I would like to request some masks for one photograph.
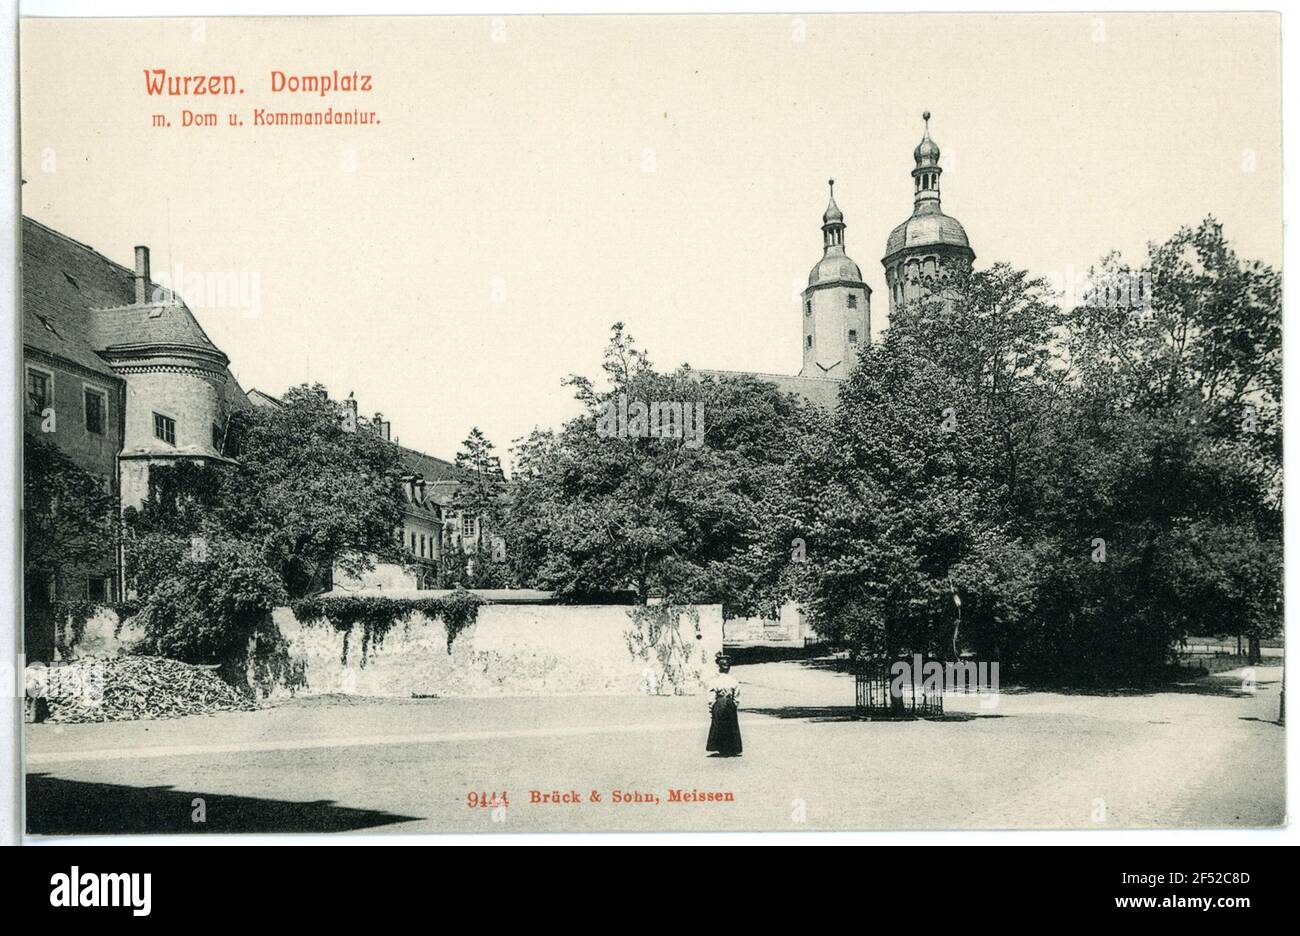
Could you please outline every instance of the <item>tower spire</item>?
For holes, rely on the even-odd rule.
[[[927,109],[922,115],[924,122],[923,139],[914,151],[915,167],[912,172],[914,180],[914,213],[920,213],[924,211],[938,211],[940,202],[939,178],[942,172],[940,165],[940,149],[931,139],[929,129],[930,113]]]
[[[845,227],[843,216],[834,199],[834,179],[829,179],[828,184],[830,191],[829,203],[823,218],[824,246],[826,252],[830,252],[832,248],[838,248],[842,253],[844,241],[843,232]]]

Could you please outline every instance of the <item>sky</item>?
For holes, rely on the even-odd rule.
[[[570,372],[596,376],[611,323],[622,320],[656,364],[796,374],[800,365],[800,290],[819,256],[829,177],[847,224],[845,244],[872,289],[876,322],[888,306],[881,261],[888,232],[911,214],[913,155],[926,109],[943,156],[943,210],[964,223],[981,268],[997,261],[1068,280],[1114,249],[1137,262],[1147,245],[1213,213],[1242,257],[1282,263],[1279,22],[1273,14],[897,15],[622,17],[24,20],[20,33],[23,212],[129,266],[136,243],[151,246],[155,278],[169,273],[243,385],[278,394],[297,382],[321,381],[339,398],[354,392],[363,414],[382,412],[403,444],[449,459],[476,425],[502,450],[537,426],[556,427],[579,410],[562,381]],[[242,95],[151,98],[144,72],[234,75]],[[368,126],[254,127],[253,111],[372,110],[380,122]],[[273,92],[272,75],[333,74],[371,75],[371,91],[327,95]],[[182,109],[217,114],[218,127],[182,127]],[[223,300],[213,286],[230,281],[245,291]]]

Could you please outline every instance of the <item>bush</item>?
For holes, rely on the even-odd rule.
[[[208,542],[206,558],[180,558],[170,575],[158,581],[145,599],[139,615],[145,632],[145,645],[151,652],[185,662],[239,665],[251,637],[269,622],[272,609],[288,601],[282,583],[254,547],[236,541]]]

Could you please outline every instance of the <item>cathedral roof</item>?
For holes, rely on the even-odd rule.
[[[844,252],[844,216],[834,199],[834,179],[827,181],[831,191],[828,206],[823,216],[824,256],[810,271],[808,282],[809,287],[821,284],[846,282],[857,284],[862,284],[861,269]]]
[[[809,274],[808,285],[812,286],[828,283],[842,282],[863,283],[860,267],[841,250],[836,251],[832,249],[813,267]]]
[[[962,225],[955,219],[945,214],[935,206],[931,209],[917,212],[893,230],[888,238],[885,255],[887,257],[905,248],[938,245],[944,245],[971,249],[967,235]]]
[[[823,223],[827,224],[843,222],[844,215],[835,202],[832,193],[827,209],[823,216]]]
[[[909,249],[939,246],[957,248],[974,257],[966,232],[959,222],[941,211],[939,185],[942,168],[939,164],[940,150],[931,138],[929,131],[930,111],[922,115],[925,122],[923,138],[914,151],[915,168],[912,172],[914,183],[914,209],[911,217],[893,229],[888,238],[884,258],[886,264],[897,252]]]

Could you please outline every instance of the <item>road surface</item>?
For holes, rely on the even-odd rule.
[[[1091,695],[1003,690],[993,708],[985,696],[949,695],[943,721],[871,722],[852,720],[853,680],[814,660],[739,666],[743,758],[706,758],[707,717],[703,698],[603,697],[392,700],[333,697],[301,698],[263,710],[169,720],[27,728],[28,826],[31,833],[234,832],[467,832],[1246,827],[1276,826],[1284,821],[1284,729],[1276,724],[1281,668],[1260,667],[1249,685],[1239,670],[1149,694]],[[469,805],[474,793],[489,805]]]

